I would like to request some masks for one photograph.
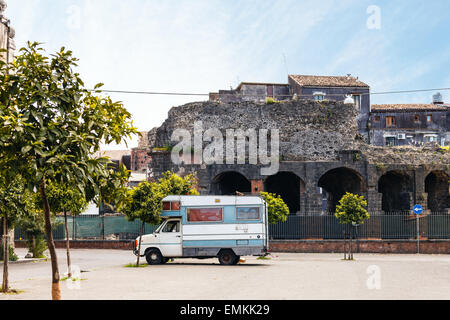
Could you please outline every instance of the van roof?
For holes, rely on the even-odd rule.
[[[182,206],[199,206],[212,205],[210,206],[219,205],[259,205],[264,204],[264,200],[259,196],[203,196],[176,196],[172,195],[164,198],[163,201],[180,201]]]

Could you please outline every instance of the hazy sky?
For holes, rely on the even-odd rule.
[[[287,82],[287,74],[342,75],[350,73],[371,86],[372,92],[428,88],[450,87],[450,25],[449,21],[450,1],[364,1],[360,0],[336,1],[242,0],[228,1],[196,0],[186,1],[174,0],[7,0],[8,6],[6,13],[16,31],[16,47],[21,48],[28,40],[42,42],[49,54],[63,46],[72,50],[79,59],[79,71],[86,84],[90,87],[99,82],[105,83],[104,89],[121,90],[207,93],[236,86],[240,81]],[[133,115],[135,125],[141,130],[148,130],[163,123],[171,107],[194,101],[205,100],[207,97],[182,97],[112,94],[113,99],[122,101]],[[433,92],[423,93],[372,96],[372,103],[430,103]],[[444,100],[450,102],[450,91],[443,91]]]

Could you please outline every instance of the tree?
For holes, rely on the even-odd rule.
[[[133,221],[137,219],[141,220],[141,225],[139,238],[138,251],[140,253],[143,230],[145,223],[156,225],[161,223],[162,200],[169,195],[197,195],[199,194],[195,187],[197,184],[197,180],[194,174],[190,174],[184,177],[181,177],[169,171],[163,174],[163,177],[156,182],[142,182],[136,187],[129,191],[129,200],[123,211],[129,221]],[[137,258],[136,266],[139,266],[140,256],[138,253]]]
[[[63,48],[49,58],[38,43],[28,43],[28,47],[20,49],[20,53],[7,68],[10,72],[2,72],[0,79],[2,90],[0,94],[0,145],[1,155],[8,159],[16,159],[21,163],[26,164],[25,178],[29,189],[36,188],[40,193],[42,201],[41,206],[44,214],[47,243],[51,257],[52,275],[52,299],[60,300],[60,280],[55,247],[52,234],[51,211],[47,195],[48,180],[63,184],[75,186],[84,194],[86,186],[94,183],[93,178],[96,174],[105,175],[107,158],[97,158],[93,156],[100,148],[101,144],[121,143],[123,139],[137,133],[137,129],[133,127],[130,114],[120,102],[113,102],[111,98],[100,94],[101,84],[96,85],[93,92],[86,89],[78,73],[74,72],[77,59],[72,56],[72,52]],[[18,172],[18,166],[8,166],[11,171]]]
[[[345,224],[350,225],[350,237],[349,256],[349,260],[353,260],[352,244],[353,230],[353,226],[363,224],[365,220],[370,218],[369,212],[365,209],[367,207],[367,203],[364,199],[364,197],[347,192],[341,199],[338,204],[336,208],[335,215],[341,224]],[[345,251],[344,253],[344,259],[346,259]]]
[[[3,269],[2,292],[9,292],[8,268],[10,248],[9,241],[9,231],[11,227],[13,227],[22,216],[26,216],[33,208],[33,202],[31,193],[25,190],[23,179],[19,176],[16,176],[15,180],[11,179],[0,180],[0,217],[2,218],[3,232],[3,262],[4,260]]]
[[[70,212],[73,217],[85,211],[88,205],[85,196],[78,188],[73,186],[49,181],[47,185],[47,196],[50,208],[54,214],[63,213],[64,217],[64,222],[66,237],[66,250],[68,270],[68,277],[72,278],[70,252],[70,247],[68,227],[67,216],[67,212]]]
[[[44,235],[45,235],[45,221],[44,217],[42,213],[35,210],[28,215],[21,217],[17,224],[25,238],[29,252],[33,253],[32,254],[33,258],[43,258],[45,254],[43,254],[47,247]],[[52,222],[52,226],[54,226],[54,222]]]
[[[267,203],[268,213],[268,219],[270,224],[275,224],[281,222],[285,222],[289,213],[289,209],[281,197],[281,196],[272,193],[262,192],[260,194]]]

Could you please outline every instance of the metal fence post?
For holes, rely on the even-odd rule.
[[[417,236],[417,253],[420,254],[420,231],[419,220],[419,216],[420,215],[416,214],[416,220]]]

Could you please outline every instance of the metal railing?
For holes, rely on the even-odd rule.
[[[269,226],[269,238],[275,240],[343,239],[349,236],[350,226],[340,224],[332,214],[302,216],[290,215],[286,222]],[[130,222],[122,215],[91,216],[82,215],[68,218],[69,239],[74,240],[135,240],[139,235],[141,224],[140,220]],[[370,218],[363,224],[353,228],[353,235],[359,239],[417,239],[416,217],[408,213],[401,214],[397,213],[387,214],[372,213]],[[444,213],[433,213],[429,215],[421,216],[419,220],[420,234],[421,239],[450,239],[450,214]],[[65,230],[62,217],[57,217],[57,222],[53,228],[53,236],[55,240],[62,240],[66,238]],[[26,238],[18,226],[15,230],[15,239],[18,240]],[[146,224],[144,230],[144,234],[152,233],[158,227]]]
[[[269,238],[276,240],[296,240],[319,239],[343,239],[349,236],[351,226],[347,225],[341,225],[333,215],[323,215],[321,216],[289,216],[286,222],[269,226]],[[417,231],[416,216],[409,214],[392,214],[378,215],[372,214],[371,217],[362,224],[353,228],[353,233],[356,238],[363,239],[417,239]],[[419,225],[420,237],[423,239],[450,239],[450,214],[433,213],[425,216],[421,216],[419,220]]]

